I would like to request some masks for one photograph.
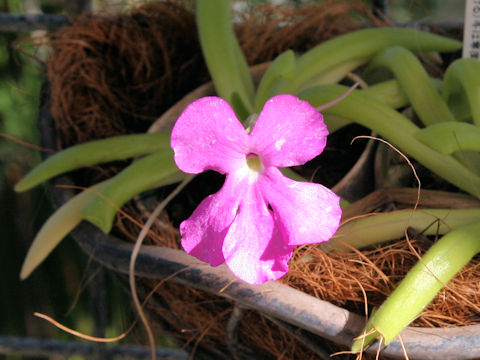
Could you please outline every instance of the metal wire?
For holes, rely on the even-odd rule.
[[[30,32],[34,30],[44,29],[45,30],[54,31],[68,23],[68,18],[62,15],[44,14],[13,14],[0,12],[0,32]]]
[[[49,358],[55,356],[61,356],[65,358],[72,356],[82,356],[91,360],[98,352],[96,343],[91,343],[67,342],[52,340],[27,337],[6,337],[0,337],[0,354],[11,355],[34,356],[44,356]],[[151,351],[150,347],[136,346],[105,346],[102,350],[105,359],[150,359]],[[189,359],[189,356],[184,350],[178,349],[157,349],[156,353],[157,359],[176,359],[185,360]]]

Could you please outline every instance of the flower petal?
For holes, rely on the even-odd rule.
[[[265,104],[250,135],[252,143],[252,151],[260,156],[265,166],[286,167],[300,165],[312,159],[321,153],[325,147],[328,130],[323,120],[323,116],[307,102],[299,99],[292,95],[278,95],[268,100]]]
[[[286,242],[291,246],[296,245],[317,243],[329,240],[336,232],[340,223],[342,211],[339,204],[340,198],[329,189],[319,184],[303,182],[297,182],[283,176],[277,168],[269,168],[258,178],[258,185],[267,202],[273,209],[277,224],[286,238]]]
[[[227,175],[224,185],[217,193],[211,195],[204,199],[189,218],[180,224],[181,243],[185,251],[201,260],[206,262],[213,266],[217,266],[224,263],[225,261],[222,251],[223,242],[229,228],[236,216],[239,203],[243,193],[245,193],[248,185],[247,180],[234,176]]]
[[[179,117],[172,131],[171,140],[171,146],[175,153],[175,161],[180,170],[189,173],[200,173],[208,169],[214,170],[223,173],[227,173],[236,168],[237,161],[245,161],[245,156],[248,149],[248,136],[243,126],[239,121],[229,104],[224,100],[218,97],[204,97],[190,104]]]
[[[292,255],[293,247],[286,244],[281,235],[278,228],[274,223],[273,215],[266,205],[256,186],[251,186],[240,204],[239,211],[226,236],[223,245],[223,253],[228,267],[237,277],[250,284],[261,284],[270,280],[275,280],[283,276],[288,270],[288,262]]]

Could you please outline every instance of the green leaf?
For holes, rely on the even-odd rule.
[[[404,237],[406,228],[412,228],[420,232],[424,235],[442,235],[452,230],[471,223],[480,218],[480,209],[407,209],[384,213],[371,214],[367,216],[354,220],[348,222],[341,226],[334,237],[341,239],[343,243],[332,241],[320,244],[319,247],[328,251],[332,250],[351,251],[351,247],[347,247],[341,244],[346,243],[357,249],[361,249]]]
[[[275,82],[280,78],[285,78],[290,79],[294,73],[295,65],[295,55],[292,50],[288,50],[276,57],[270,65],[260,81],[255,98],[255,112],[258,113],[262,110],[264,103],[270,98],[274,91]]]
[[[354,90],[350,95],[337,104],[325,110],[324,113],[340,116],[367,127],[374,131],[397,147],[408,156],[411,156],[435,173],[451,183],[477,197],[480,189],[480,177],[473,173],[451,156],[442,155],[416,139],[414,134],[420,129],[407,118],[383,103],[366,94],[359,90]],[[319,106],[335,99],[344,94],[347,88],[339,85],[321,85],[301,92],[299,97],[308,101],[314,106]]]
[[[380,67],[386,67],[394,74],[395,78],[414,109],[421,120],[426,126],[445,121],[457,121],[440,95],[422,64],[412,52],[400,46],[393,46],[382,51],[373,58],[367,70],[371,71]]]
[[[180,172],[174,163],[172,150],[168,149],[156,152],[136,161],[112,178],[108,183],[101,191],[82,211],[83,218],[92,223],[106,233],[110,232],[114,218],[119,209],[128,201],[138,194],[142,192],[164,184],[167,181],[178,176]]]
[[[370,70],[380,67],[386,67],[393,72],[402,89],[408,98],[420,120],[427,126],[443,122],[453,122],[457,120],[438,92],[434,84],[426,71],[418,59],[410,51],[398,46],[394,46],[384,50],[374,57],[369,66]],[[466,152],[454,154],[457,159],[466,166],[469,166],[474,173],[480,176],[480,155],[476,153]]]
[[[409,102],[406,96],[396,80],[391,80],[373,85],[361,90],[363,94],[365,94],[385,104],[394,109],[407,106]],[[327,113],[324,116],[324,120],[330,132],[331,133],[353,122],[352,121],[344,117]]]
[[[27,278],[43,261],[54,249],[60,243],[62,239],[72,231],[75,227],[79,225],[83,218],[80,212],[94,197],[99,190],[105,186],[106,182],[102,182],[88,189],[83,191],[74,197],[55,211],[44,224],[35,237],[29,249],[21,269],[20,275],[20,279],[23,280]]]
[[[158,133],[120,136],[99,140],[93,141],[70,147],[50,157],[29,172],[15,187],[15,191],[22,192],[27,190],[51,178],[63,173],[83,167],[119,160],[125,159],[150,153],[158,150],[170,148],[170,132],[160,132]]]
[[[237,117],[244,123],[251,114],[251,112],[244,103],[241,98],[237,92],[234,92],[229,102],[230,104],[235,110]]]
[[[332,39],[321,44],[307,52],[297,59],[295,72],[293,81],[283,81],[278,85],[277,93],[295,93],[312,79],[319,75],[340,64],[355,60],[362,59],[366,63],[372,57],[381,50],[388,47],[396,45],[402,46],[413,51],[455,51],[461,48],[461,42],[437,35],[412,29],[402,28],[377,28],[371,29],[360,30]]]
[[[217,0],[196,0],[196,15],[198,31],[203,54],[218,95],[228,101],[231,101],[233,93],[237,93],[248,110],[249,114],[253,113],[254,87],[247,63],[239,45],[231,22],[231,5],[230,1]]]
[[[368,62],[369,58],[360,58],[339,63],[331,67],[326,71],[314,76],[309,80],[303,84],[299,90],[309,87],[325,84],[333,84],[338,82],[345,78],[348,74],[352,72],[359,67]]]
[[[472,150],[475,151],[480,152],[480,127],[468,123],[458,122],[449,122],[432,125],[415,133],[415,137],[420,141],[441,154],[448,155],[458,151]]]
[[[476,125],[480,125],[480,61],[473,59],[465,59],[467,58],[457,60],[450,65],[445,74],[442,96],[450,105],[453,101],[456,103],[465,101],[461,99],[467,99],[469,104],[462,104],[464,105],[463,109],[470,107],[470,111],[473,117],[473,120]],[[465,110],[463,112],[465,115]]]
[[[352,347],[352,352],[358,352],[377,337],[383,338],[383,343],[387,345],[412,321],[417,317],[420,313],[433,299],[436,295],[471,259],[476,254],[480,251],[480,220],[476,221],[450,232],[433,245],[417,264],[412,268],[389,297],[371,317],[363,333],[370,334],[355,341]]]

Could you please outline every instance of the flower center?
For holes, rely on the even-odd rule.
[[[246,158],[247,165],[249,168],[251,170],[258,173],[262,171],[264,168],[262,163],[260,159],[256,154],[251,153],[247,155],[247,160]]]

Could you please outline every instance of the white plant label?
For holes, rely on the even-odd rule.
[[[466,0],[465,13],[464,35],[463,42],[463,47],[462,58],[469,58],[480,59],[480,0]]]

